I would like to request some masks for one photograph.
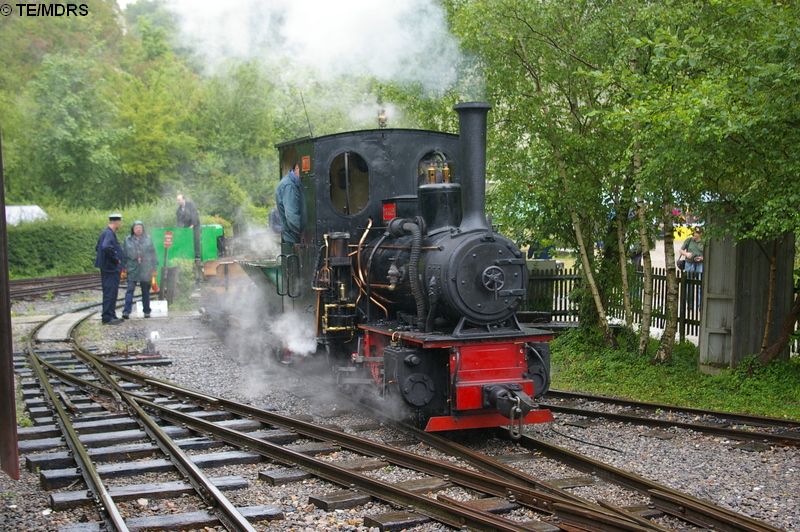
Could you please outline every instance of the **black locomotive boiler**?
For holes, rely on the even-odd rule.
[[[300,161],[307,218],[301,244],[276,259],[274,268],[244,264],[248,272],[266,273],[259,282],[268,289],[274,307],[299,313],[315,324],[320,354],[324,352],[340,387],[374,387],[386,400],[398,401],[421,427],[433,431],[521,425],[553,420],[549,411],[537,408],[535,400],[549,389],[549,332],[521,326],[515,312],[526,297],[528,275],[525,258],[516,245],[489,225],[485,212],[486,121],[490,105],[483,103],[462,103],[455,107],[460,119],[460,135],[403,129],[379,129],[300,139],[278,145],[283,175],[294,161]]]

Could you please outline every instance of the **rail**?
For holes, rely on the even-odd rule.
[[[577,392],[550,389],[547,393],[547,398],[552,399],[593,401],[642,410],[657,411],[686,414],[693,416],[710,416],[725,419],[736,423],[749,425],[778,427],[796,431],[800,429],[800,421],[796,420],[711,410],[706,410],[697,408],[659,403],[637,401],[623,398]]]
[[[474,471],[456,466],[447,462],[384,445],[333,429],[217,397],[210,397],[178,385],[143,375],[133,370],[96,358],[97,362],[125,379],[147,385],[151,389],[225,410],[273,426],[283,427],[313,439],[329,441],[349,450],[380,458],[393,464],[447,479],[462,486],[498,497],[504,497],[546,513],[552,513],[556,505],[574,508],[607,524],[614,522],[615,526],[593,527],[588,530],[661,530],[661,528],[628,514],[623,509],[591,505],[560,489],[540,481],[495,460],[471,451],[453,442],[403,426],[401,430],[410,430],[420,436],[420,440],[442,451],[466,460],[479,470]],[[137,397],[139,403],[162,418],[214,437],[237,447],[245,447],[271,459],[287,463],[296,463],[320,477],[333,482],[356,488],[377,498],[405,507],[412,507],[418,512],[441,522],[478,529],[503,530],[518,530],[518,524],[478,512],[441,496],[434,500],[372,481],[311,457],[303,457],[276,444],[252,438],[238,431],[221,427]],[[82,356],[94,358],[89,352],[82,352]],[[125,395],[137,396],[133,391]]]
[[[540,452],[546,456],[565,462],[577,469],[595,474],[604,479],[627,487],[649,496],[659,510],[692,523],[698,526],[714,530],[720,530],[750,532],[780,532],[780,529],[768,524],[678,491],[630,472],[625,471],[526,434],[519,440],[522,446],[534,452]],[[564,509],[556,507],[556,517]]]
[[[397,486],[392,486],[334,464],[246,433],[241,429],[213,424],[212,419],[204,419],[157,402],[155,395],[184,398],[217,409],[222,409],[273,426],[291,427],[295,432],[371,456],[378,456],[385,461],[444,478],[466,488],[509,500],[548,513],[554,513],[566,529],[607,530],[663,530],[663,528],[625,510],[608,506],[601,502],[593,504],[549,486],[495,460],[472,452],[454,454],[471,463],[477,470],[459,468],[447,460],[423,456],[382,444],[374,445],[363,438],[305,421],[286,418],[278,414],[184,388],[179,385],[150,377],[96,356],[77,345],[73,332],[73,346],[79,351],[81,359],[91,365],[109,387],[61,371],[42,362],[58,378],[104,395],[111,395],[129,402],[148,426],[146,432],[159,431],[151,419],[153,415],[188,429],[207,434],[236,447],[245,447],[258,454],[285,463],[294,463],[323,479],[358,490],[381,500],[458,528],[467,527],[478,530],[528,530],[524,524],[490,514],[488,509],[474,507],[441,494],[434,499]],[[651,485],[650,489],[659,491],[650,495],[666,512],[692,522],[707,523],[720,529],[771,531],[775,529],[758,521],[734,514],[707,502],[695,500],[657,485]],[[426,434],[418,439],[438,449],[458,450],[458,444],[446,441],[439,436]],[[246,521],[234,522],[225,519],[219,502],[211,502],[210,506],[216,507],[223,525],[232,530],[250,529]],[[170,455],[177,454],[162,447],[171,440],[167,438],[157,438],[160,448]],[[134,390],[133,383],[147,385],[147,391]],[[124,522],[114,527],[120,530]]]
[[[89,289],[100,289],[100,274],[96,273],[67,275],[63,276],[20,279],[13,280],[9,282],[10,294],[11,299],[19,299],[36,297],[51,294],[71,292]]]
[[[57,415],[57,421],[65,437],[65,441],[79,467],[82,476],[92,495],[102,508],[101,515],[108,530],[121,532],[129,530],[120,512],[100,478],[84,444],[80,441],[78,433],[74,428],[66,411],[52,386],[42,366],[42,362],[36,353],[33,338],[42,325],[38,325],[28,340],[26,348],[29,362],[39,378],[40,385],[45,393],[47,398]]]

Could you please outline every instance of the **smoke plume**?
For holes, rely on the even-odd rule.
[[[316,0],[233,0],[226,2],[203,0],[166,0],[165,7],[176,15],[180,25],[182,43],[189,46],[204,58],[206,65],[212,69],[231,59],[247,60],[256,59],[270,65],[280,65],[285,77],[282,82],[301,88],[311,82],[332,80],[345,75],[352,77],[369,76],[380,81],[421,84],[426,91],[440,93],[449,88],[456,82],[463,58],[456,39],[450,34],[444,9],[436,0],[398,0],[391,2],[376,2],[369,0],[343,0],[336,2],[320,2]]]

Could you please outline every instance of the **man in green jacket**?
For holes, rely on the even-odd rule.
[[[693,231],[693,235],[685,241],[680,251],[681,256],[686,260],[685,272],[703,273],[704,248],[704,244],[702,240],[702,227],[696,226]]]
[[[685,259],[684,273],[692,274],[688,277],[701,280],[702,276],[704,261],[704,243],[702,240],[702,227],[695,226],[691,237],[686,239],[680,251],[681,257]],[[694,289],[690,288],[688,295],[689,301],[696,309],[700,309],[702,298],[702,290],[700,284]]]

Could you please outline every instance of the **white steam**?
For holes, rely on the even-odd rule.
[[[232,250],[236,256],[240,256],[258,258],[277,258],[280,252],[280,234],[276,233],[267,227],[255,226],[247,226],[242,234],[235,239],[236,249]]]
[[[344,76],[370,76],[382,81],[421,84],[426,90],[441,93],[456,82],[463,58],[456,40],[449,32],[445,12],[436,0],[402,0],[378,2],[371,0],[342,0],[335,2],[322,2],[318,0],[233,0],[226,2],[203,0],[166,0],[165,6],[178,16],[184,43],[189,45],[213,68],[230,59],[257,59],[269,65],[279,65],[284,76],[282,82],[301,88],[311,81],[328,81]]]
[[[217,330],[231,355],[243,371],[242,391],[249,397],[256,397],[277,385],[286,377],[285,371],[278,362],[286,354],[303,357],[314,353],[317,346],[313,315],[282,311],[274,287],[257,286],[249,278],[235,277],[230,279],[227,287],[223,290],[210,291],[204,303],[212,326]]]
[[[314,327],[312,323],[313,319],[309,316],[302,316],[295,313],[287,313],[279,316],[271,325],[271,332],[282,345],[290,352],[295,355],[308,355],[312,354],[316,351],[317,345]]]

